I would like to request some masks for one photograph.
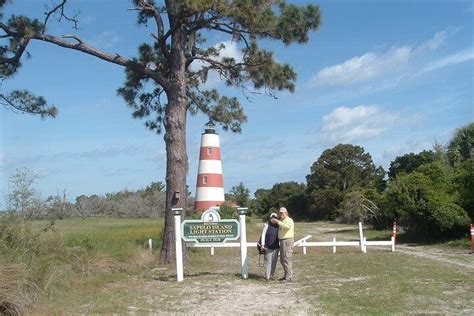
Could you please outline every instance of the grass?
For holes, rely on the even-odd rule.
[[[310,300],[318,301],[324,313],[372,313],[379,314],[410,313],[440,313],[461,311],[467,306],[473,307],[467,296],[463,298],[460,294],[472,288],[472,278],[470,274],[452,270],[435,263],[421,260],[403,255],[384,252],[373,252],[364,255],[360,253],[314,256],[306,258],[298,258],[295,263],[304,266],[311,264],[314,268],[310,274],[303,273],[300,283],[308,286],[302,294]]]
[[[4,274],[13,275],[5,270],[9,267],[17,267],[15,277],[8,284],[23,284],[13,297],[12,285],[0,292],[0,305],[5,302],[29,301],[34,308],[29,312],[45,310],[44,314],[54,313],[61,314],[78,310],[78,302],[85,302],[102,297],[97,293],[109,283],[124,279],[143,270],[155,266],[156,258],[146,250],[146,242],[152,237],[155,250],[161,247],[161,233],[164,220],[136,219],[93,218],[84,220],[78,219],[67,219],[53,223],[46,221],[27,222],[14,218],[2,217],[0,229],[0,279],[5,279]],[[17,311],[23,312],[25,306],[18,306]],[[9,295],[4,294],[8,291]]]
[[[195,313],[202,314],[255,313],[268,314],[299,313],[350,314],[461,313],[474,314],[474,302],[468,294],[474,292],[472,268],[452,265],[402,252],[391,253],[388,247],[377,249],[369,248],[368,254],[362,254],[357,247],[341,247],[336,254],[331,254],[331,248],[308,249],[308,255],[302,255],[301,248],[297,248],[294,257],[295,282],[287,285],[263,282],[263,267],[258,266],[257,249],[249,248],[249,280],[240,279],[240,257],[238,248],[215,248],[215,256],[210,256],[210,249],[188,249],[184,281],[177,284],[175,265],[157,265],[163,220],[92,218],[86,220],[70,219],[58,221],[53,225],[46,221],[36,221],[23,227],[17,235],[16,248],[0,239],[0,264],[15,272],[16,277],[9,281],[9,288],[0,286],[0,298],[16,293],[13,302],[26,295],[26,302],[30,301],[28,308],[20,305],[20,312],[39,315],[60,314]],[[313,241],[330,241],[334,236],[339,240],[358,240],[358,226],[320,222],[312,223],[296,223],[296,240],[310,234]],[[435,248],[451,260],[474,266],[473,255],[467,255],[463,244],[454,251],[450,244]],[[248,224],[247,241],[257,241],[263,225],[259,219],[252,219]],[[363,233],[369,239],[389,239],[392,233],[368,230]],[[153,238],[154,246],[152,255],[146,248],[146,240]],[[18,287],[18,280],[29,286]],[[282,275],[282,268],[278,265],[277,274]],[[11,229],[12,234],[20,229]],[[258,302],[264,300],[263,306]]]

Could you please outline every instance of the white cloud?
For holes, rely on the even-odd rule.
[[[471,49],[467,49],[462,51],[457,52],[446,57],[440,59],[430,64],[423,69],[424,72],[429,71],[437,70],[438,69],[457,64],[469,61],[474,59],[474,51],[471,47]]]
[[[446,41],[447,36],[450,35],[447,30],[442,30],[444,31],[437,32],[431,39],[424,42],[419,45],[416,50],[419,52],[430,51],[435,50],[442,46]]]
[[[237,44],[235,41],[225,41],[216,45],[217,46],[218,46],[222,44],[224,46],[220,51],[219,55],[220,59],[225,58],[223,57],[233,58],[237,61],[235,62],[240,62],[243,60],[243,56],[240,50],[238,49]]]
[[[394,47],[385,54],[379,54],[372,52],[367,53],[361,56],[354,57],[339,64],[324,68],[317,73],[311,80],[311,85],[316,86],[324,86],[347,85],[363,82],[381,77],[387,73],[396,73],[402,70],[409,62],[412,52],[410,46]]]
[[[146,145],[125,145],[121,146],[114,146],[95,148],[82,151],[49,152],[35,155],[23,156],[18,156],[8,160],[4,159],[0,155],[0,168],[11,169],[24,165],[39,164],[43,162],[49,162],[71,160],[91,160],[95,161],[101,159],[109,159],[121,156],[134,156],[141,155],[144,153],[148,153],[153,149]],[[157,155],[155,159],[158,159]],[[151,157],[155,158],[155,156]]]
[[[368,84],[375,84],[376,86],[389,87],[396,85],[400,82],[400,78],[416,74],[422,70],[422,72],[433,70],[469,60],[473,59],[474,53],[470,50],[465,50],[439,60],[430,65],[426,66],[426,59],[430,58],[430,54],[437,50],[445,44],[448,38],[458,32],[460,28],[451,27],[442,31],[435,33],[433,37],[417,45],[412,46],[408,45],[393,47],[385,52],[368,52],[360,56],[350,58],[339,64],[329,66],[322,69],[315,74],[309,81],[309,86],[315,87],[328,86],[344,86]],[[369,90],[374,89],[371,86]]]
[[[323,117],[323,122],[318,133],[318,141],[328,145],[339,143],[350,143],[370,139],[378,136],[391,127],[398,116],[391,112],[374,105],[360,105],[352,108],[343,106],[337,108]]]

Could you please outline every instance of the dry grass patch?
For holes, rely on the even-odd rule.
[[[29,301],[28,297],[24,289],[24,284],[25,280],[23,271],[20,265],[16,264],[11,264],[1,263],[0,268],[0,315],[20,315],[24,312]]]

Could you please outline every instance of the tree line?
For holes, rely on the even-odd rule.
[[[98,216],[125,217],[130,218],[156,218],[164,216],[165,210],[165,185],[161,182],[154,182],[142,189],[134,190],[125,189],[118,192],[105,193],[104,195],[99,194],[85,195],[83,194],[76,197],[74,202],[69,201],[66,190],[59,191],[54,195],[50,195],[44,200],[40,194],[34,187],[34,182],[38,177],[32,170],[25,168],[18,169],[10,178],[10,192],[6,195],[5,204],[5,211],[19,215],[27,219],[41,219],[48,218],[60,220],[69,217],[79,217],[83,218]],[[192,198],[188,197],[188,209],[192,208]]]
[[[395,220],[403,228],[412,234],[421,234],[427,238],[454,238],[468,233],[469,225],[474,219],[474,122],[458,129],[446,146],[435,144],[432,150],[425,150],[419,153],[410,153],[394,158],[387,173],[382,166],[375,167],[370,154],[361,147],[349,144],[340,144],[324,151],[312,165],[304,183],[291,182],[277,183],[270,189],[260,189],[255,192],[253,207],[258,214],[265,215],[276,210],[285,204],[294,217],[303,220],[332,220],[349,223],[360,221],[371,224],[380,229],[389,228]]]

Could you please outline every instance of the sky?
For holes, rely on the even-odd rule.
[[[447,144],[455,129],[474,121],[474,6],[472,1],[456,0],[385,1],[365,0],[327,0],[321,1],[293,1],[298,4],[314,3],[320,6],[322,17],[321,29],[311,34],[308,44],[287,46],[267,41],[262,44],[273,51],[277,60],[291,65],[298,74],[295,93],[279,92],[276,98],[255,95],[248,100],[240,90],[230,90],[223,85],[218,76],[212,74],[206,86],[218,89],[222,93],[238,97],[248,117],[239,135],[218,129],[221,141],[225,192],[241,182],[253,192],[259,188],[270,188],[276,183],[288,181],[304,182],[311,166],[323,151],[340,143],[360,145],[372,156],[374,163],[387,169],[396,156],[431,149],[434,143]],[[32,42],[28,49],[32,57],[24,61],[19,74],[1,84],[2,93],[17,89],[27,89],[45,98],[59,109],[59,115],[53,119],[42,119],[30,115],[17,113],[0,106],[0,201],[9,191],[9,178],[19,168],[27,168],[39,175],[34,187],[44,197],[66,190],[71,202],[77,196],[144,188],[153,181],[164,181],[166,162],[164,138],[146,129],[143,121],[131,118],[131,111],[115,91],[124,83],[124,69],[78,52],[70,51],[46,43]],[[151,42],[150,29],[136,25],[136,13],[130,10],[132,1],[106,0],[76,0],[71,2],[70,11],[79,11],[79,32],[66,23],[52,23],[47,32],[54,35],[77,34],[89,44],[107,52],[134,58],[140,42]],[[203,115],[189,116],[187,122],[187,149],[189,160],[188,184],[193,194],[195,190],[201,133],[207,120]],[[51,5],[51,0],[16,0],[6,7],[5,15],[24,14],[42,19],[45,3]],[[241,59],[240,46],[229,38],[208,34],[209,45],[226,44],[222,55]]]

